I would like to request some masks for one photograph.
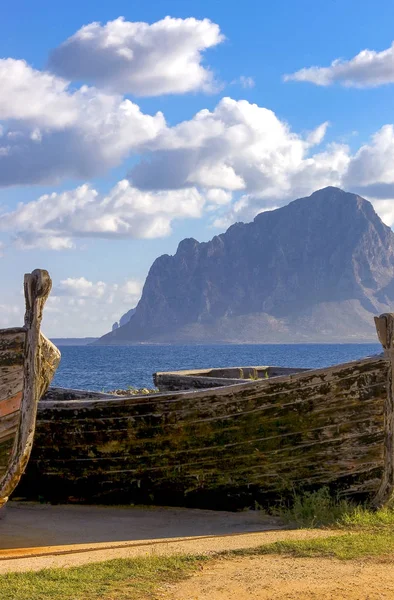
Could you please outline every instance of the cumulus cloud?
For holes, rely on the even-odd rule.
[[[232,197],[232,193],[220,188],[210,188],[206,193],[206,197],[208,202],[215,206],[227,205],[231,201]]]
[[[185,189],[196,185],[205,190],[220,189],[222,198],[225,192],[241,192],[245,195],[242,204],[250,206],[256,198],[260,209],[276,205],[279,199],[284,203],[288,198],[304,194],[326,185],[338,185],[349,162],[348,147],[341,145],[330,145],[322,152],[316,152],[314,147],[322,142],[328,125],[324,123],[304,136],[294,133],[287,124],[279,119],[274,112],[243,100],[237,101],[230,98],[223,98],[213,111],[201,110],[195,117],[172,128],[163,129],[148,146],[150,153],[130,171],[130,178],[137,187],[144,189]]]
[[[202,52],[222,42],[224,38],[218,25],[207,19],[199,20],[192,18],[183,19],[167,17],[153,24],[127,21],[121,17],[105,24],[94,22],[84,26],[52,52],[49,61],[49,68],[54,72],[70,80],[89,82],[116,93],[129,93],[139,96],[154,96],[164,94],[184,93],[196,90],[211,91],[216,87],[212,72],[202,64]]]
[[[69,277],[58,282],[55,281],[44,311],[43,329],[47,336],[66,337],[77,337],[102,335],[111,330],[112,325],[122,315],[138,303],[142,292],[143,282],[136,279],[126,279],[117,283],[100,281],[92,281],[83,276]],[[24,301],[22,289],[20,289],[20,293],[0,304],[0,328],[17,326],[23,323],[24,307]]]
[[[83,87],[71,94],[56,86],[46,95],[46,88],[43,84],[42,97],[38,102],[36,108],[30,106],[28,91],[31,89],[34,98],[34,84],[30,86],[29,81],[42,77],[46,80],[47,75],[39,72],[34,72],[34,76],[27,78],[25,95],[19,100],[19,86],[12,87],[5,76],[5,88],[13,91],[6,100],[0,101],[0,120],[6,120],[11,114],[11,106],[15,104],[14,117],[4,125],[0,141],[0,185],[56,182],[65,177],[86,178],[101,174],[110,168],[116,166],[132,152],[136,152],[148,141],[155,137],[165,125],[164,117],[160,112],[153,116],[142,113],[137,105],[120,97],[101,93],[93,88]],[[4,81],[0,77],[0,84],[3,90]],[[56,96],[60,104],[56,105]],[[11,72],[9,79],[14,78]]]
[[[369,143],[363,144],[353,156],[342,182],[343,187],[350,189],[369,199],[373,204],[375,209],[386,224],[390,226],[394,225],[394,124],[387,124],[373,135]]]
[[[129,309],[137,304],[142,292],[142,282],[134,279],[126,280],[120,283],[109,283],[102,281],[92,281],[83,276],[79,277],[69,277],[54,285],[51,295],[48,300],[44,316],[44,329],[48,335],[52,335],[68,337],[94,336],[103,334],[110,330],[114,322]]]
[[[100,299],[104,299],[106,303],[112,303],[114,300],[114,296],[118,296],[126,303],[132,302],[136,303],[141,296],[142,288],[142,282],[135,279],[126,280],[121,284],[108,284],[102,281],[93,282],[83,276],[74,278],[70,277],[60,281],[61,282],[52,289],[52,297],[68,297],[82,299],[91,298]]]
[[[117,166],[133,153],[141,153],[146,143],[155,138],[166,125],[163,114],[159,112],[154,115],[144,114],[136,104],[120,95],[127,92],[150,95],[190,91],[199,89],[210,90],[215,84],[211,71],[202,65],[202,51],[221,42],[223,37],[218,26],[206,19],[173,19],[168,17],[152,25],[128,22],[121,18],[104,25],[93,23],[81,29],[54,52],[50,61],[52,68],[64,72],[65,78],[51,72],[34,69],[24,61],[10,58],[0,60],[0,186],[57,183],[66,178],[86,179],[100,175]],[[71,78],[85,84],[76,88],[71,85]],[[95,81],[101,89],[85,85],[87,81]]]
[[[345,180],[346,183],[352,184],[356,184],[361,187],[366,187],[371,185],[394,184],[394,126],[391,124],[384,126],[372,136],[371,143],[362,145],[355,155],[349,167]]]
[[[146,146],[149,150],[139,164],[135,165],[129,174],[135,186],[144,189],[187,189],[195,185],[202,190],[207,200],[207,210],[216,211],[212,218],[215,226],[222,228],[236,221],[253,219],[257,213],[280,206],[295,198],[308,195],[317,189],[331,185],[359,193],[374,202],[376,209],[384,214],[386,221],[390,220],[387,204],[380,204],[374,201],[394,199],[394,125],[386,125],[373,135],[370,141],[353,154],[347,144],[335,143],[323,145],[328,123],[323,123],[313,130],[302,135],[291,130],[290,126],[276,116],[274,112],[243,100],[239,101],[224,97],[213,111],[202,110],[191,119],[170,128],[166,127]]]
[[[27,203],[20,203],[14,211],[0,215],[0,232],[14,232],[14,243],[25,250],[34,247],[61,250],[73,247],[72,238],[90,237],[117,238],[153,238],[167,236],[171,231],[171,224],[174,219],[200,217],[205,203],[205,197],[195,188],[188,188],[184,190],[164,191],[142,191],[135,188],[126,180],[122,180],[105,196],[101,196],[96,190],[86,184],[70,191],[41,196],[38,200]]]
[[[140,298],[142,291],[142,282],[134,279],[126,281],[120,289],[124,293],[126,298],[128,302],[133,298],[135,303],[135,297]]]
[[[215,218],[212,223],[212,227],[224,230],[231,226],[233,223],[242,221],[244,222],[251,221],[257,214],[279,208],[280,206],[272,205],[268,208],[266,208],[259,198],[252,197],[244,194],[240,199],[232,204],[229,210]]]
[[[52,294],[54,296],[68,296],[82,298],[91,297],[100,298],[104,295],[107,285],[101,281],[94,283],[88,280],[84,277],[79,278],[68,278],[62,281],[53,289]]]
[[[21,120],[32,123],[38,127],[47,127],[58,129],[70,125],[78,119],[78,101],[76,95],[68,92],[68,82],[51,74],[33,69],[24,60],[7,59],[0,59],[0,83],[1,87],[0,102],[0,120]]]
[[[344,86],[349,87],[375,87],[394,82],[394,42],[389,48],[379,52],[372,50],[363,50],[358,54],[349,60],[335,59],[329,67],[321,67],[315,66],[307,68],[303,68],[295,73],[283,76],[285,81],[292,81],[310,82],[320,86],[328,86],[335,83],[339,83]]]
[[[389,200],[381,200],[371,197],[369,199],[373,205],[375,210],[378,214],[384,223],[390,227],[394,226],[394,193],[391,194],[393,199]]]
[[[1,215],[0,231],[14,232],[14,244],[24,249],[36,248],[62,250],[74,247],[77,237],[108,237],[153,238],[169,235],[174,218],[199,218],[207,210],[218,227],[236,220],[251,220],[259,211],[268,210],[327,185],[341,186],[375,200],[389,200],[394,197],[394,125],[386,125],[352,155],[347,145],[338,143],[324,144],[328,123],[322,123],[311,132],[297,133],[272,111],[247,101],[223,98],[213,110],[203,109],[190,119],[169,128],[161,112],[153,116],[143,114],[137,105],[118,96],[85,87],[72,91],[56,76],[34,71],[20,60],[10,67],[27,73],[27,80],[44,81],[37,86],[46,110],[38,110],[41,100],[28,107],[28,99],[13,106],[12,98],[0,100],[0,118],[5,123],[0,130],[0,185],[57,181],[64,177],[88,177],[99,174],[120,163],[133,152],[141,157],[130,171],[128,180],[120,181],[105,197],[87,184],[70,191],[44,196]],[[54,108],[52,94],[59,95],[59,114]],[[8,83],[8,90],[17,97],[19,88]]]
[[[142,282],[138,280],[134,279],[127,280],[121,284],[109,284],[102,281],[93,282],[83,277],[75,278],[70,277],[60,281],[59,285],[55,285],[52,291],[52,297],[56,298],[61,297],[65,297],[77,299],[84,299],[88,298],[103,299],[107,304],[111,304],[114,300],[114,295],[120,298],[123,302],[127,303],[132,302],[136,303],[141,296],[142,288]]]

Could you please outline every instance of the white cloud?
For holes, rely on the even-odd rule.
[[[89,82],[116,93],[130,93],[140,96],[154,96],[164,94],[183,93],[196,90],[211,91],[216,87],[212,72],[201,64],[203,51],[224,41],[219,26],[207,19],[199,20],[192,18],[183,19],[167,17],[152,24],[141,22],[130,22],[121,17],[103,25],[97,21],[84,26],[51,53],[49,64],[51,70],[71,80]]]
[[[206,193],[207,201],[211,203],[216,206],[226,205],[231,201],[232,197],[232,193],[219,188],[210,188]]]
[[[323,123],[308,134],[306,139],[308,144],[312,146],[320,144],[323,140],[326,134],[328,126],[329,126],[329,122],[325,122]]]
[[[140,296],[142,292],[142,285],[141,281],[140,281],[132,279],[127,281],[121,286],[121,290],[125,295],[126,297],[130,297],[134,299]]]
[[[122,180],[105,196],[101,196],[87,184],[81,186],[76,189],[58,194],[44,195],[37,200],[24,204],[19,204],[15,211],[0,215],[0,231],[15,233],[15,243],[22,248],[28,249],[33,247],[63,250],[73,246],[72,238],[93,237],[153,238],[166,236],[170,233],[172,220],[180,218],[197,218],[201,216],[206,199],[195,188],[167,191],[142,191],[133,187],[127,180]]]
[[[23,318],[24,310],[23,303],[22,300],[18,306],[15,302],[11,304],[6,304],[4,303],[0,304],[0,328],[17,327],[23,325]]]
[[[388,206],[375,201],[394,199],[394,125],[386,125],[373,135],[369,143],[363,145],[354,154],[346,144],[332,143],[322,146],[328,125],[327,121],[304,135],[293,132],[288,124],[282,121],[271,111],[243,100],[237,101],[224,97],[213,111],[202,110],[190,120],[162,130],[148,145],[150,153],[130,171],[130,177],[136,186],[145,189],[188,189],[189,185],[201,188],[208,201],[205,209],[216,212],[213,218],[214,226],[222,228],[236,221],[253,219],[257,213],[280,206],[295,198],[308,195],[317,189],[329,186],[338,186],[360,194],[374,201],[377,211],[381,211],[386,221],[390,220]],[[235,200],[230,203],[231,195]]]
[[[394,42],[389,48],[380,52],[372,50],[363,50],[358,54],[349,60],[335,59],[329,67],[321,67],[315,66],[302,69],[292,74],[283,76],[285,81],[292,81],[310,82],[320,86],[327,86],[337,82],[347,87],[375,87],[394,82]]]
[[[75,278],[70,277],[61,281],[58,285],[53,288],[52,292],[52,296],[56,297],[60,297],[64,296],[78,298],[105,298],[107,303],[111,303],[111,295],[116,294],[121,296],[125,301],[129,302],[130,298],[135,302],[140,297],[142,290],[142,285],[141,281],[133,279],[127,280],[121,284],[108,284],[102,281],[93,282],[88,280],[84,276]]]
[[[58,129],[72,124],[78,119],[78,101],[76,96],[67,91],[68,82],[51,74],[33,69],[24,60],[6,59],[0,59],[0,120],[21,120],[33,123],[37,126],[47,127]]]
[[[113,323],[118,320],[126,312],[138,303],[142,290],[142,282],[138,280],[126,280],[120,283],[109,283],[102,281],[90,281],[85,276],[67,278],[54,285],[44,312],[44,323],[43,328],[47,335],[61,337],[74,337],[102,335],[111,329]]]
[[[394,127],[392,124],[384,126],[372,136],[371,143],[363,145],[356,153],[349,166],[345,181],[351,184],[355,184],[359,186],[368,186],[374,184],[394,184]]]
[[[247,196],[249,195],[243,195],[238,201],[234,202],[232,206],[223,215],[219,216],[212,221],[212,226],[221,230],[226,229],[236,222],[240,222],[251,221],[257,214],[279,208],[279,206],[273,205],[267,208],[264,205],[258,198]]]
[[[254,78],[250,76],[245,76],[243,75],[238,78],[233,80],[230,84],[237,85],[237,84],[242,86],[241,87],[245,89],[249,89],[255,87],[255,82]]]
[[[141,160],[130,172],[130,181],[122,180],[105,197],[86,184],[68,192],[46,195],[35,201],[19,205],[14,211],[1,214],[0,231],[14,233],[14,243],[22,248],[43,248],[61,250],[74,247],[76,237],[105,237],[153,238],[169,235],[173,219],[199,218],[208,210],[215,225],[221,227],[239,220],[250,220],[259,212],[282,205],[294,198],[308,195],[315,190],[329,185],[340,186],[375,200],[394,198],[394,126],[386,125],[353,155],[347,145],[332,143],[322,147],[328,124],[323,123],[313,130],[302,135],[294,132],[270,110],[248,102],[224,98],[213,111],[202,110],[191,119],[171,128],[163,125],[145,144]]]
[[[137,105],[128,100],[87,87],[72,91],[64,81],[52,75],[34,70],[22,61],[1,61],[0,75],[5,81],[9,97],[0,99],[0,118],[5,122],[0,129],[0,185],[57,181],[64,177],[86,178],[99,174],[120,163],[131,153],[138,153],[142,159],[129,173],[131,183],[121,181],[103,198],[88,184],[67,192],[43,196],[36,201],[18,206],[16,210],[1,215],[0,230],[14,234],[14,244],[25,249],[36,248],[61,250],[74,247],[76,237],[110,237],[153,238],[170,234],[172,220],[178,218],[199,218],[205,211],[210,211],[216,224],[230,223],[235,220],[249,220],[258,213],[328,185],[338,185],[377,201],[394,199],[394,125],[386,125],[352,155],[347,145],[334,143],[322,147],[328,125],[327,121],[303,135],[294,131],[272,111],[244,100],[222,99],[212,111],[203,108],[193,118],[168,128],[161,112],[153,116],[143,114]],[[28,99],[31,88],[33,101],[30,106]],[[25,77],[26,89],[21,84]]]
[[[244,218],[253,217],[259,211],[298,196],[305,195],[320,187],[339,184],[350,160],[348,146],[331,144],[322,152],[314,152],[314,147],[322,142],[328,125],[324,123],[304,137],[291,131],[289,125],[278,118],[274,112],[243,100],[237,101],[230,98],[223,98],[213,111],[201,110],[195,117],[172,128],[163,129],[153,141],[148,144],[151,153],[131,170],[130,177],[135,186],[145,189],[186,188],[193,185],[203,188],[209,199],[208,189],[221,189],[220,193],[242,191],[244,195],[241,203],[244,208]],[[246,211],[247,206],[252,207],[250,211]],[[241,216],[240,208],[237,212]]]
[[[48,235],[37,233],[33,231],[26,231],[21,235],[15,237],[14,242],[15,247],[24,250],[38,249],[45,250],[62,250],[74,248],[74,244],[71,238],[66,236],[62,237],[54,235]]]
[[[101,298],[104,294],[107,287],[105,283],[101,281],[94,283],[88,280],[84,276],[79,278],[70,278],[60,281],[59,285],[53,289],[52,294],[54,296],[69,296],[81,298],[87,298],[91,297],[96,298]]]
[[[65,82],[47,73],[34,70],[23,61],[8,60],[0,61],[0,85],[2,92],[0,100],[0,120],[4,121],[0,138],[0,185],[6,185],[56,182],[66,177],[86,178],[98,175],[119,164],[130,154],[138,151],[148,141],[154,138],[165,125],[164,116],[159,112],[153,116],[142,113],[137,105],[119,96],[106,94],[85,86],[70,93]]]
[[[384,223],[390,227],[394,226],[394,193],[393,195],[393,199],[389,200],[381,200],[370,197],[369,198],[373,205],[375,210],[378,214]]]

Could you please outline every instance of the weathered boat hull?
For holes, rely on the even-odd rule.
[[[39,406],[35,443],[29,466],[16,495],[55,501],[118,502],[171,504],[217,508],[235,508],[290,493],[294,490],[328,485],[337,492],[371,498],[376,495],[385,468],[385,409],[390,363],[385,357],[374,357],[347,364],[214,388],[191,391],[170,392],[142,397],[123,398],[71,390],[52,390]]]
[[[27,464],[33,441],[38,401],[47,389],[60,360],[60,352],[39,330],[43,307],[50,290],[51,282],[47,272],[38,270],[25,277],[26,308],[25,327],[0,330],[0,506],[4,504],[17,484]]]

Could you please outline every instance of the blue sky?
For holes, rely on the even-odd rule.
[[[369,198],[387,225],[394,222],[394,144],[393,121],[394,61],[393,38],[394,3],[387,1],[278,1],[274,3],[182,0],[129,1],[53,3],[38,1],[8,3],[1,8],[0,65],[0,206],[1,275],[6,284],[1,300],[0,326],[17,325],[23,312],[22,274],[38,266],[49,269],[55,285],[44,325],[50,336],[102,335],[139,297],[142,284],[153,260],[162,253],[174,253],[180,240],[187,236],[206,241],[237,220],[251,220],[258,212],[279,206],[326,185],[338,185]],[[356,56],[368,48],[372,53]],[[330,67],[337,58],[343,63]]]

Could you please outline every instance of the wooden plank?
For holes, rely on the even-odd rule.
[[[5,351],[11,350],[19,352],[19,351],[23,352],[26,332],[24,328],[15,328],[11,329],[5,329],[1,330],[0,343],[0,352]]]
[[[107,494],[115,501],[125,501],[186,502],[190,496],[248,498],[252,491],[259,497],[268,493],[285,494],[295,486],[331,484],[337,491],[370,492],[376,489],[383,470],[384,409],[388,363],[381,356],[332,367],[261,381],[254,381],[213,389],[151,395],[147,397],[108,398],[98,395],[90,399],[74,390],[64,392],[67,400],[57,401],[52,390],[51,400],[40,403],[35,444],[20,494],[25,495],[26,486],[45,498],[75,496],[91,501]]]
[[[22,392],[20,392],[15,395],[5,400],[0,400],[0,419],[16,411],[19,411],[21,404],[22,396]]]
[[[12,428],[17,427],[19,423],[19,411],[14,412],[16,413],[12,413],[4,417],[0,420],[0,436],[5,432],[6,432]]]
[[[0,443],[7,440],[14,439],[18,429],[18,422],[13,426],[15,427],[10,428],[6,431],[2,433],[0,433]]]
[[[0,442],[0,470],[6,472],[7,470],[14,442],[14,435],[5,440]]]
[[[9,397],[14,395],[19,392],[23,390],[23,368],[19,365],[14,365],[12,366],[0,367],[0,400],[6,399]],[[1,331],[0,336],[1,338]]]

